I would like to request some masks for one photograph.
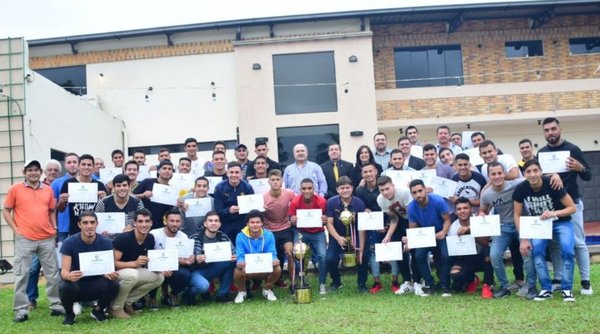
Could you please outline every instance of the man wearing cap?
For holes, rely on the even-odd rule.
[[[52,316],[57,316],[64,313],[64,309],[60,303],[58,292],[59,280],[55,244],[56,231],[57,225],[55,213],[55,201],[51,188],[40,182],[42,170],[41,165],[37,160],[26,162],[23,169],[25,180],[12,186],[8,191],[2,212],[2,216],[12,230],[15,236],[15,245],[14,272],[15,280],[13,308],[16,322],[23,322],[28,320],[28,298],[26,292],[29,269],[33,255],[37,254],[42,265],[47,282],[46,288]]]
[[[164,226],[163,221],[163,217],[167,211],[173,207],[173,206],[151,201],[153,185],[156,183],[168,185],[173,175],[173,163],[169,160],[164,160],[160,162],[157,174],[157,178],[144,179],[133,192],[135,194],[139,194],[145,207],[152,213],[152,230]]]
[[[246,145],[241,143],[235,147],[235,156],[237,160],[237,162],[241,165],[242,169],[243,179],[246,179],[247,173],[249,166],[253,165],[253,161],[248,159],[248,149]]]

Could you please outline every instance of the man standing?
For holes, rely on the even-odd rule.
[[[144,208],[142,201],[130,195],[130,180],[125,174],[119,174],[114,177],[112,181],[113,185],[113,194],[98,201],[95,210],[96,213],[109,212],[121,212],[125,213],[125,227],[123,232],[127,232],[134,229],[134,225],[133,216],[136,211]],[[106,231],[99,231],[103,234]]]
[[[452,143],[453,144],[458,147],[460,148],[464,147],[462,145],[462,136],[460,133],[456,132],[455,132],[451,135],[450,139]]]
[[[120,168],[123,166],[124,160],[124,155],[123,151],[119,149],[116,149],[112,151],[111,156],[112,161],[115,168]]]
[[[123,168],[123,174],[124,174],[129,178],[130,184],[130,191],[133,192],[137,187],[139,183],[138,183],[137,179],[139,172],[139,167],[138,165],[135,161],[131,160],[127,162],[126,162]],[[135,197],[139,199],[139,198],[140,197],[136,196]]]
[[[157,172],[157,178],[152,178],[142,181],[134,191],[133,194],[139,194],[145,208],[149,210],[152,214],[153,229],[164,227],[163,221],[165,213],[169,211],[173,206],[151,201],[153,188],[154,184],[156,183],[164,185],[168,185],[173,175],[173,165],[171,161],[167,160],[162,160],[159,165],[159,168]]]
[[[195,179],[195,185],[193,191],[185,195],[178,200],[178,206],[182,208],[184,212],[188,209],[185,203],[185,200],[190,199],[198,199],[209,198],[210,202],[210,210],[214,210],[214,199],[208,195],[209,187],[209,182],[207,178],[202,176]],[[186,216],[181,231],[190,237],[195,234],[200,230],[205,219],[205,216],[190,217]],[[220,221],[219,223],[219,229],[220,227]]]
[[[224,156],[226,153],[226,146],[224,142],[222,141],[217,141],[213,143],[213,153],[216,152],[223,152]],[[203,167],[206,173],[213,171],[214,165],[214,161],[206,161]],[[214,156],[213,154],[213,158],[214,160]],[[205,175],[209,176],[206,174],[205,174]]]
[[[390,171],[414,171],[414,169],[406,165],[405,164],[404,156],[401,150],[397,148],[396,148],[391,151],[390,167],[382,172],[380,176],[385,176]]]
[[[415,145],[420,146],[422,145],[418,142],[418,129],[414,126],[411,125],[406,128],[406,136],[409,140],[411,145]]]
[[[107,320],[105,310],[116,296],[119,288],[118,275],[115,271],[102,275],[89,276],[80,269],[79,255],[82,253],[102,251],[112,251],[112,241],[104,236],[96,234],[98,223],[96,215],[90,211],[85,211],[80,214],[78,224],[81,232],[71,236],[64,241],[60,250],[62,257],[61,282],[59,288],[60,298],[65,311],[64,325],[73,325],[75,321],[75,314],[73,310],[74,303],[80,301],[91,301],[98,300],[91,313],[91,317],[100,322]]]
[[[526,162],[535,158],[534,154],[533,153],[533,146],[531,140],[527,139],[522,139],[519,143],[519,150],[522,157],[523,158],[519,161],[517,163],[522,174],[524,171],[523,167]]]
[[[181,157],[179,160],[177,171],[178,173],[187,174],[191,173],[191,161],[189,158],[185,157]]]
[[[423,148],[423,159],[427,165],[421,170],[427,170],[432,169],[436,170],[436,176],[448,179],[452,179],[455,174],[455,172],[453,168],[449,166],[442,163],[438,163],[438,156],[435,145],[430,144],[426,144]]]
[[[28,300],[26,292],[28,277],[32,256],[36,253],[42,265],[47,282],[46,289],[51,311],[51,315],[56,316],[63,314],[64,310],[60,304],[58,290],[59,280],[55,247],[56,228],[55,201],[52,192],[49,187],[40,182],[42,168],[38,161],[34,160],[26,163],[23,169],[25,180],[12,186],[9,190],[5,200],[2,216],[15,235],[15,254],[14,271],[15,281],[13,306],[15,322],[23,322],[28,320]]]
[[[296,194],[300,194],[300,183],[303,178],[311,178],[313,181],[316,187],[315,191],[320,195],[324,197],[327,195],[327,183],[321,167],[315,163],[308,160],[308,150],[304,144],[298,144],[294,146],[293,150],[295,162],[285,168],[284,176],[283,179],[287,188],[292,190]]]
[[[417,157],[411,154],[411,148],[413,144],[411,144],[409,137],[400,137],[398,140],[398,147],[401,151],[403,155],[404,159],[404,164],[409,167],[413,168],[415,170],[419,170],[423,169],[426,165],[424,161],[421,157]]]
[[[498,151],[495,144],[490,140],[484,140],[479,146],[480,157],[484,160],[484,164],[481,167],[481,173],[488,181],[487,168],[487,164],[494,162],[500,162],[503,166],[506,174],[505,177],[506,180],[513,180],[522,176],[520,172],[519,168],[512,155],[508,154],[498,155]]]
[[[589,252],[585,242],[585,233],[583,227],[583,212],[584,208],[583,199],[577,181],[578,177],[585,181],[590,181],[592,177],[590,166],[586,161],[580,148],[572,143],[567,141],[561,137],[561,129],[559,121],[555,118],[550,117],[545,119],[542,123],[544,136],[548,144],[537,152],[545,152],[570,151],[570,156],[566,162],[567,172],[558,173],[564,187],[575,203],[576,211],[572,216],[573,228],[575,239],[575,254],[581,277],[581,293],[585,295],[591,295],[593,292],[590,281],[590,261]],[[560,257],[556,255],[559,249],[555,249],[552,261],[560,267],[560,263],[556,262]]]
[[[455,195],[449,198],[452,203],[456,203],[457,198],[464,197],[470,200],[470,206],[473,211],[472,214],[477,214],[479,210],[481,189],[482,190],[487,183],[485,179],[480,173],[472,171],[471,168],[470,159],[468,155],[464,153],[460,153],[455,158],[455,165],[458,173],[453,176],[452,180],[458,183],[455,191]]]
[[[238,163],[239,163],[242,169],[243,180],[244,179],[246,179],[249,166],[253,165],[253,161],[248,159],[248,149],[246,145],[240,143],[235,147],[235,151],[234,153]]]
[[[429,296],[434,286],[434,280],[431,274],[429,263],[429,254],[431,251],[440,262],[438,275],[439,275],[442,288],[442,297],[450,297],[450,261],[447,249],[446,238],[450,225],[449,211],[445,200],[438,195],[426,193],[424,184],[422,180],[418,179],[411,181],[409,187],[413,200],[408,207],[409,228],[426,227],[432,226],[435,227],[436,246],[427,248],[418,248],[415,253],[416,260],[420,273],[424,277],[425,285],[422,290],[423,294],[420,296]]]
[[[152,213],[146,209],[140,209],[134,214],[135,228],[133,231],[123,233],[117,237],[114,243],[115,268],[117,269],[119,281],[119,291],[112,305],[111,313],[115,318],[122,319],[126,319],[135,314],[132,304],[148,293],[149,291],[158,287],[164,282],[164,276],[160,273],[151,272],[147,269],[148,259],[148,250],[154,249],[155,244],[153,235],[149,233],[152,226]]]
[[[254,179],[261,179],[268,178],[268,173],[269,169],[268,158],[261,156],[257,156],[254,161],[252,165],[248,167],[248,171],[249,171],[251,166],[253,167],[253,174],[251,175],[248,173],[246,177],[247,180]]]
[[[221,151],[213,151],[212,156],[212,166],[210,170],[206,170],[205,176],[218,177],[222,177],[222,179],[227,179],[227,171],[226,166],[227,162],[225,152]]]
[[[144,151],[141,149],[136,149],[133,154],[133,160],[140,166],[145,166],[146,159],[146,155]]]
[[[374,144],[374,152],[373,150],[375,162],[379,164],[384,170],[388,168],[390,159],[390,149],[387,148],[387,136],[383,133],[380,132],[375,134],[373,138]]]
[[[106,168],[105,167],[105,165],[103,159],[99,158],[95,158],[94,168],[93,172],[93,176],[96,178],[99,178],[100,176],[100,169]]]
[[[337,180],[342,176],[349,176],[353,166],[350,162],[341,159],[341,146],[336,143],[331,143],[328,148],[328,155],[330,160],[320,165],[326,180],[327,184],[327,194],[326,198],[330,198],[336,195],[335,189]]]
[[[456,145],[450,141],[450,131],[449,127],[445,125],[441,125],[436,129],[436,133],[438,142],[435,146],[437,152],[442,148],[446,147],[451,149],[455,155],[462,152],[462,148]]]
[[[65,156],[65,168],[66,172],[65,175],[57,179],[52,182],[52,188],[56,202],[58,202],[60,197],[62,187],[65,182],[70,179],[76,177],[78,172],[79,166],[79,158],[77,154],[73,153],[67,153]],[[57,217],[58,227],[58,241],[60,242],[65,239],[68,235],[70,223],[69,210],[58,211]]]
[[[187,158],[189,158],[191,162],[192,166],[192,170],[196,170],[202,167],[202,166],[199,159],[197,154],[198,150],[198,144],[196,139],[191,137],[187,138],[184,142],[184,147],[186,154]]]
[[[235,303],[243,303],[247,296],[246,287],[246,281],[251,280],[265,280],[265,284],[263,289],[262,294],[269,302],[278,300],[272,290],[273,285],[279,280],[281,273],[280,263],[277,257],[275,246],[275,239],[273,233],[262,228],[264,220],[262,213],[256,210],[252,210],[246,215],[247,225],[236,237],[236,266],[234,272],[234,280],[235,284],[238,289],[238,293],[235,299]],[[269,273],[246,274],[246,254],[271,253],[273,271]]]

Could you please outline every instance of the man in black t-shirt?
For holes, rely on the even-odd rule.
[[[134,225],[133,222],[133,216],[136,210],[143,209],[144,207],[142,201],[130,195],[130,180],[128,176],[123,174],[119,174],[114,177],[112,181],[113,187],[113,194],[102,199],[97,203],[95,212],[99,213],[106,212],[121,212],[125,213],[125,227],[122,232],[127,232],[133,230]],[[104,235],[114,238],[118,235],[108,235],[108,232],[104,233],[106,231],[100,231]]]
[[[112,305],[112,315],[119,319],[126,319],[135,313],[132,304],[148,293],[151,290],[160,286],[165,279],[161,273],[152,272],[147,269],[148,259],[148,250],[154,249],[155,244],[153,235],[149,233],[152,226],[151,212],[146,209],[136,210],[134,215],[135,227],[133,231],[123,233],[116,238],[114,245],[115,268],[117,269],[119,276],[119,292]]]
[[[173,175],[173,163],[169,160],[164,160],[160,162],[157,174],[157,178],[144,179],[133,192],[133,194],[139,194],[145,208],[151,212],[153,225],[152,224],[152,229],[160,228],[164,226],[163,221],[164,215],[174,206],[153,202],[151,201],[153,185],[156,183],[168,185]]]

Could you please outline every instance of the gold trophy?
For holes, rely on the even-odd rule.
[[[295,293],[295,303],[301,304],[310,303],[312,300],[312,292],[306,276],[306,268],[309,261],[311,257],[311,253],[310,249],[308,245],[302,242],[302,235],[299,233],[298,240],[294,245],[293,249],[294,257],[299,261],[298,276],[298,280],[294,283]]]
[[[355,218],[355,214],[353,212],[349,211],[347,206],[345,205],[343,211],[339,214],[339,219],[344,225],[346,229],[346,233],[345,237],[346,241],[346,248],[342,258],[342,266],[346,268],[350,268],[355,267],[357,263],[356,260],[355,248],[354,241],[355,243],[354,228],[353,223]]]

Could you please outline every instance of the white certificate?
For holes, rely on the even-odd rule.
[[[116,168],[103,168],[99,169],[99,173],[100,181],[105,184],[111,182],[116,175],[123,174],[122,168],[114,167]]]
[[[179,190],[188,190],[194,188],[194,182],[195,178],[193,174],[173,173],[172,177],[169,181],[169,185]]]
[[[76,182],[69,182],[68,185],[68,203],[98,203],[98,184],[94,182],[86,183]]]
[[[385,175],[391,178],[393,183],[396,187],[403,187],[408,188],[409,184],[412,180],[414,174],[413,171],[399,170],[386,170]]]
[[[433,227],[424,227],[422,228],[411,228],[407,229],[407,244],[410,249],[434,247],[436,247],[435,228]]]
[[[375,243],[375,256],[376,262],[391,261],[401,261],[403,258],[403,246],[401,241],[394,242],[388,242],[387,244],[379,243]]]
[[[423,147],[419,145],[412,145],[410,151],[410,153],[411,155],[422,159],[423,155]],[[408,160],[407,158],[406,160]]]
[[[374,212],[359,212],[358,217],[357,226],[358,230],[383,230],[384,216],[382,211],[378,211]]]
[[[231,261],[232,254],[231,243],[229,242],[218,242],[214,243],[204,243],[204,253],[206,257],[205,261],[206,263],[219,262]]]
[[[462,236],[447,236],[446,239],[447,247],[449,256],[458,256],[473,255],[477,254],[477,251],[475,241],[475,237],[467,235]]]
[[[100,234],[106,231],[111,234],[122,233],[125,226],[125,221],[126,217],[124,212],[100,212],[96,214],[98,221],[98,225],[95,231]]]
[[[270,253],[257,253],[253,254],[245,254],[245,268],[246,274],[261,273],[269,273],[273,271],[273,255]]]
[[[239,208],[239,214],[244,214],[249,212],[252,210],[258,210],[262,212],[265,212],[264,205],[264,200],[262,194],[255,194],[251,195],[237,196],[237,200]]]
[[[190,239],[186,238],[167,238],[165,246],[165,249],[174,249],[178,251],[178,256],[183,258],[187,258],[193,254],[194,246],[194,239]]]
[[[475,166],[484,164],[484,160],[482,159],[480,155],[479,148],[471,148],[462,152],[465,153],[469,156],[469,161],[472,166]]]
[[[556,151],[552,152],[542,152],[538,153],[538,159],[540,163],[543,173],[558,173],[567,172],[566,163],[567,160],[570,156],[570,151]]]
[[[223,178],[219,176],[217,177],[208,176],[210,177],[205,177],[208,179],[209,183],[209,187],[208,194],[213,194],[218,183],[219,183],[224,180],[223,179]]]
[[[94,276],[107,274],[115,271],[114,260],[114,254],[112,250],[108,250],[104,251],[100,251],[79,253],[80,270],[83,274],[83,276]]]
[[[178,251],[174,249],[162,249],[158,250],[148,250],[148,270],[156,272],[169,271],[175,271],[179,269],[179,260]]]
[[[139,166],[138,176],[137,177],[137,181],[140,182],[148,178],[151,178],[151,175],[149,170],[149,166],[147,166],[143,165],[145,166]]]
[[[431,178],[429,186],[433,189],[433,193],[443,197],[448,198],[455,195],[457,184],[457,182],[441,177],[436,176]]]
[[[436,170],[434,169],[427,169],[429,170],[412,171],[413,175],[412,179],[414,180],[416,179],[420,179],[424,182],[425,186],[429,187],[432,181],[432,179],[436,177]]]
[[[268,182],[268,178],[264,178],[260,179],[254,179],[248,180],[248,181],[252,187],[256,195],[257,194],[264,194],[264,193],[269,191],[270,190],[270,186]]]
[[[552,226],[553,222],[551,219],[543,220],[538,216],[521,216],[520,219],[520,226],[519,235],[520,239],[552,239]]]
[[[488,215],[486,216],[478,216],[470,217],[470,224],[471,236],[476,237],[497,236],[501,236],[500,219],[500,215]]]
[[[194,168],[194,166],[192,166],[191,173],[195,178],[206,175],[205,174],[205,169],[201,166],[197,166],[199,167]]]
[[[168,205],[176,206],[179,193],[179,190],[174,188],[170,186],[157,183],[154,183],[153,185],[151,201],[154,202],[163,204]]]
[[[193,198],[185,200],[186,207],[185,216],[188,217],[201,217],[206,215],[206,213],[212,210],[211,199],[210,197],[206,197],[202,198]]]
[[[321,209],[299,209],[296,211],[297,221],[296,226],[299,228],[318,228],[323,227],[322,217],[323,213]]]

